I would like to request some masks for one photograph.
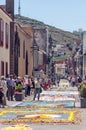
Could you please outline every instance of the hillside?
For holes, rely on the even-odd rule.
[[[22,26],[27,26],[32,27],[36,29],[43,29],[48,28],[48,34],[52,36],[53,42],[53,44],[58,45],[56,44],[61,44],[65,46],[66,50],[66,55],[72,55],[75,50],[77,46],[76,41],[80,40],[79,39],[79,36],[73,34],[73,33],[65,31],[49,25],[46,25],[45,23],[38,21],[37,20],[22,16],[15,15],[15,21],[19,22]]]
[[[46,25],[45,23],[38,21],[37,20],[22,16],[15,15],[15,20],[21,23],[21,25],[25,25],[30,26],[34,28],[43,29],[47,27],[49,31],[49,34],[51,34],[53,39],[56,44],[62,44],[71,43],[69,44],[75,43],[73,42],[79,39],[79,37],[70,32],[65,31],[49,25]]]

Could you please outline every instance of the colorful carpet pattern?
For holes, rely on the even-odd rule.
[[[30,128],[30,126],[22,124],[16,124],[18,125],[8,126],[0,130],[32,130],[32,128]]]
[[[54,101],[50,102],[42,101],[38,102],[34,101],[32,102],[28,102],[22,103],[16,106],[22,107],[26,107],[31,108],[36,107],[34,108],[45,107],[45,108],[48,107],[53,108],[51,107],[55,108],[53,107],[58,108],[59,107],[70,108],[74,107],[74,101],[62,101],[52,102]]]
[[[22,123],[26,124],[24,123],[70,123],[75,124],[80,122],[80,118],[79,114],[80,116],[79,112],[80,114],[79,110],[60,110],[54,109],[44,108],[40,108],[38,109],[32,109],[34,110],[30,109],[32,110],[28,109],[30,110],[26,109],[22,109],[18,110],[16,109],[4,110],[0,112],[0,123],[3,124],[11,124]]]
[[[80,105],[79,99],[79,95],[78,91],[44,91],[41,93],[40,100],[41,101],[29,101],[29,100],[22,102],[18,104],[15,104],[14,107],[9,107],[9,109],[5,109],[1,111],[0,112],[0,124],[7,125],[11,125],[22,124],[22,123],[26,125],[29,124],[33,123],[48,124],[80,124],[81,122],[81,113],[79,108],[74,108],[77,106],[79,107]]]

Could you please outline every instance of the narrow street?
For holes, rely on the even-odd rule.
[[[85,11],[86,0],[80,1],[62,1],[54,0],[56,1],[42,0],[44,1],[36,0],[38,1],[30,0],[32,1],[24,0],[26,1],[18,0],[1,0],[0,3],[0,130],[63,130],[86,130],[86,111],[85,113],[86,105],[86,32]]]

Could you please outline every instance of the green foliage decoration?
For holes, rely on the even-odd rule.
[[[15,89],[16,91],[21,92],[22,90],[22,85],[20,84],[18,84]]]
[[[78,87],[80,92],[80,96],[82,97],[86,97],[86,83],[82,82],[84,83],[80,83]]]

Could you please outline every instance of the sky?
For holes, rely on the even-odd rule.
[[[55,26],[55,27],[63,30],[72,32],[76,30],[82,29],[83,31],[86,30],[86,0],[20,0],[21,10],[21,15],[24,16],[41,21],[45,23],[45,24],[49,24],[50,25]],[[18,10],[19,0],[14,0],[15,2],[15,14],[18,14]],[[5,4],[5,0],[0,0],[0,5],[3,4]]]

